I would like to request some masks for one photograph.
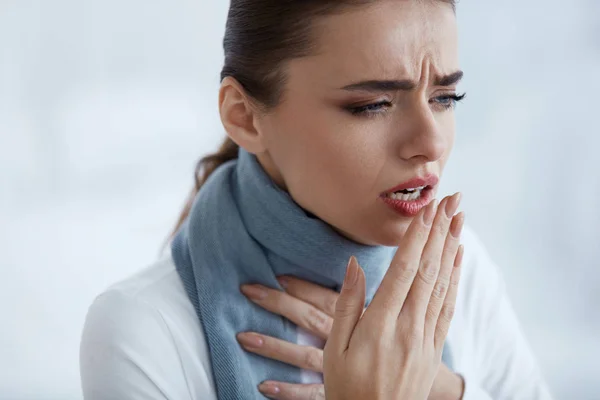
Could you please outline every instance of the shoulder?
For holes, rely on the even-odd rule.
[[[152,265],[124,280],[113,285],[97,297],[89,308],[82,337],[80,352],[80,363],[82,383],[86,398],[96,398],[91,393],[101,396],[116,396],[128,393],[143,392],[147,398],[190,398],[192,392],[205,391],[211,387],[211,368],[203,331],[192,305],[187,295],[170,256],[166,256]],[[149,393],[161,394],[155,397]],[[106,393],[108,386],[112,392]]]
[[[187,305],[191,307],[191,303],[182,302],[187,296],[170,255],[166,255],[151,265],[139,271],[135,274],[111,286],[98,296],[93,303],[90,312],[96,308],[110,307],[111,305],[122,306],[130,306],[135,305],[161,314],[177,306],[179,310]]]
[[[153,325],[160,328],[161,332],[170,335],[173,323],[188,319],[193,321],[195,317],[195,312],[187,296],[170,257],[165,257],[134,275],[113,285],[96,297],[89,309],[86,319],[86,328],[91,324],[97,329],[93,332],[97,334],[99,328],[104,334],[119,335],[132,335],[144,333],[146,325]]]

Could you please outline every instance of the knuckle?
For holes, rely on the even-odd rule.
[[[439,314],[437,314],[435,305],[431,305],[427,308],[426,313],[426,320],[431,321],[437,321]]]
[[[307,321],[307,327],[313,332],[322,334],[329,335],[332,327],[332,321],[331,317],[330,317],[319,310],[311,307],[309,310]]]
[[[337,295],[331,295],[333,296],[329,296],[325,302],[325,310],[329,315],[333,315],[335,313],[338,297]]]
[[[442,253],[442,260],[452,260],[452,261],[456,258],[457,250],[457,244],[458,242],[454,239],[450,240],[447,240]]]
[[[336,304],[335,314],[335,318],[345,318],[353,314],[354,310],[354,305],[347,299],[342,300],[344,301],[338,301]]]
[[[441,300],[445,298],[447,291],[448,291],[449,283],[447,279],[438,279],[438,280],[435,285],[433,290],[432,295],[435,299]]]
[[[406,284],[411,283],[416,273],[415,268],[413,264],[405,260],[401,260],[398,265],[399,269],[396,280],[397,279],[399,283]]]
[[[322,370],[323,364],[323,356],[322,352],[315,349],[311,349],[306,352],[304,358],[304,363],[306,368],[314,371],[318,371]]]
[[[457,289],[459,285],[459,281],[460,281],[458,276],[453,276],[451,280],[450,281],[449,285],[449,289],[455,290]]]
[[[455,307],[451,305],[444,305],[442,308],[441,312],[441,316],[444,320],[448,322],[452,321],[453,318],[455,313]]]
[[[436,327],[435,331],[435,335],[438,341],[446,338],[449,329],[449,325],[445,324],[438,324]]]
[[[412,350],[416,349],[421,347],[423,341],[423,337],[424,333],[422,329],[414,327],[413,328],[402,331],[402,340],[406,348]]]
[[[429,285],[432,284],[437,277],[437,263],[432,260],[424,260],[422,265],[418,273],[419,277],[424,283]]]

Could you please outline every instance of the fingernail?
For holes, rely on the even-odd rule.
[[[248,297],[253,300],[258,301],[262,300],[267,297],[268,293],[265,289],[258,285],[242,285],[241,289],[242,293],[246,295]]]
[[[356,282],[358,273],[357,268],[357,261],[355,257],[353,256],[352,255],[347,266],[346,274],[344,279],[343,288],[347,290],[352,288]]]
[[[451,223],[450,230],[451,235],[455,238],[459,238],[461,234],[464,225],[465,215],[465,214],[461,212],[456,216],[453,218]]]
[[[432,223],[434,219],[436,213],[437,205],[437,199],[435,199],[427,206],[423,216],[423,221],[426,226],[430,226]]]
[[[255,334],[249,333],[239,333],[237,336],[238,341],[245,347],[252,348],[257,348],[261,347],[264,343],[263,339],[259,336]]]
[[[266,383],[261,383],[258,387],[259,391],[264,394],[268,396],[272,396],[276,395],[280,393],[280,388],[274,383],[268,382],[264,382]]]
[[[285,289],[287,289],[289,283],[289,279],[287,277],[281,276],[282,277],[278,277],[277,279],[280,285]]]
[[[445,211],[448,218],[452,218],[458,207],[459,206],[462,195],[460,192],[453,195],[446,204]]]

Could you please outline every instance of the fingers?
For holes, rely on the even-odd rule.
[[[318,309],[333,317],[335,313],[335,307],[339,294],[335,291],[294,277],[286,276],[278,277],[278,280],[288,294],[312,305]]]
[[[442,254],[440,270],[437,280],[430,297],[425,320],[425,336],[433,339],[439,316],[450,285],[451,276],[459,247],[462,230],[464,223],[464,213],[460,213],[452,218]]]
[[[441,202],[436,215],[426,244],[421,255],[417,275],[409,291],[406,301],[407,307],[402,310],[401,317],[411,319],[409,320],[417,326],[424,327],[426,318],[432,318],[427,313],[428,308],[434,287],[438,281],[438,277],[442,279],[441,285],[444,285],[443,279],[449,280],[449,277],[439,275],[440,271],[442,256],[448,235],[450,224],[457,209],[460,201],[460,193],[457,193],[450,198],[446,198]]]
[[[303,346],[285,341],[269,336],[251,332],[237,334],[237,339],[246,350],[264,357],[280,361],[284,363],[304,369],[322,373],[323,369],[323,351],[317,348],[309,346]]]
[[[282,316],[288,319],[297,325],[323,339],[328,339],[333,322],[333,318],[329,315],[310,304],[297,298],[292,296],[288,293],[258,285],[243,285],[240,290],[253,302],[269,311]]]
[[[440,313],[437,324],[434,339],[436,349],[441,349],[443,345],[450,327],[451,322],[454,314],[460,279],[464,250],[464,246],[460,245],[454,261],[454,267],[451,275],[449,288]]]
[[[428,237],[437,207],[437,201],[433,200],[430,204],[423,208],[419,214],[414,218],[399,245],[391,264],[365,314],[374,314],[384,313],[396,319],[402,308],[418,270],[422,251]]]
[[[269,381],[265,381],[258,387],[262,394],[271,399],[288,400],[325,400],[325,394],[324,385],[320,384],[292,384],[280,382]]]
[[[333,325],[331,331],[330,336],[326,344],[326,348],[330,349],[337,354],[342,354],[348,349],[351,337],[358,322],[362,314],[365,303],[366,289],[366,281],[364,271],[360,267],[354,255],[350,259],[342,289],[337,301]]]

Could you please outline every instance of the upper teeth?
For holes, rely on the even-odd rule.
[[[413,192],[417,190],[422,190],[427,186],[421,186],[423,187],[412,188],[404,189],[404,190],[409,192]]]
[[[421,187],[406,189],[404,190],[410,193],[399,193],[401,192],[393,193],[389,193],[388,196],[389,197],[396,200],[408,201],[412,201],[417,199],[420,197],[422,190],[426,188],[426,186]]]

